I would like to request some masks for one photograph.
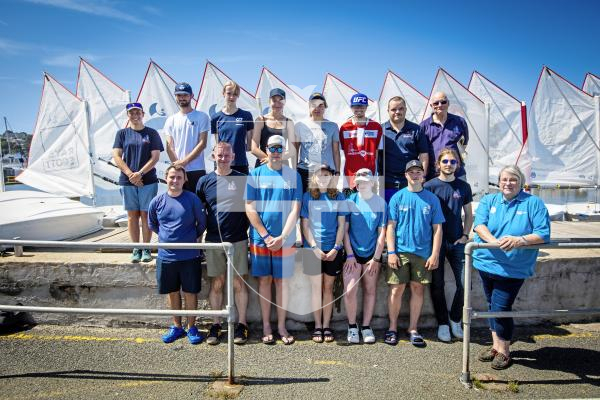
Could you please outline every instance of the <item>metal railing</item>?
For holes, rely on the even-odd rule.
[[[472,255],[474,250],[479,249],[496,249],[500,247],[497,243],[483,243],[469,242],[465,247],[464,290],[463,323],[464,330],[463,345],[462,371],[460,377],[460,382],[467,387],[472,387],[472,382],[470,374],[470,341],[471,319],[494,318],[498,317],[507,318],[547,317],[571,315],[591,315],[600,314],[600,309],[558,310],[530,311],[505,311],[501,312],[479,311],[473,311],[471,307],[471,274],[473,263]],[[600,248],[600,242],[590,242],[588,238],[583,241],[579,242],[575,240],[559,241],[552,241],[547,244],[531,245],[519,247],[521,248],[536,249],[551,249],[555,248],[566,249],[575,249]]]
[[[228,380],[229,384],[234,384],[234,325],[236,313],[234,300],[233,281],[233,267],[232,263],[234,252],[234,247],[230,242],[218,243],[107,243],[85,242],[52,241],[5,240],[0,238],[0,245],[12,245],[15,249],[15,254],[22,253],[22,247],[66,248],[84,250],[109,249],[155,249],[159,248],[170,249],[192,249],[221,250],[227,253],[227,303],[224,310],[178,310],[156,309],[120,309],[86,308],[48,307],[6,305],[0,305],[0,310],[7,311],[20,311],[46,313],[84,314],[127,315],[189,316],[226,317],[228,326]]]

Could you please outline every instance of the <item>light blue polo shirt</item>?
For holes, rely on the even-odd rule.
[[[368,201],[358,195],[358,193],[353,193],[348,199],[348,206],[349,214],[347,218],[349,225],[349,236],[352,248],[359,257],[371,257],[375,251],[379,227],[385,227],[387,220],[387,205],[384,199],[377,195],[373,195]]]
[[[314,199],[309,192],[305,192],[303,195],[300,217],[309,220],[309,226],[317,245],[322,251],[327,252],[331,250],[335,245],[336,233],[337,235],[338,221],[337,219],[340,215],[345,217],[348,213],[345,198],[340,192],[333,201],[326,193],[320,193],[319,199]],[[310,245],[304,237],[304,247],[310,247]]]
[[[390,200],[388,212],[388,219],[397,222],[395,234],[396,234],[396,251],[399,252],[414,254],[425,259],[431,257],[433,237],[433,224],[443,224],[445,221],[439,200],[434,194],[424,189],[419,192],[412,192],[405,188],[396,193]]]
[[[521,236],[534,233],[539,236],[547,243],[550,239],[550,220],[548,210],[540,198],[522,191],[510,201],[506,201],[501,193],[490,194],[483,197],[477,209],[474,223],[474,227],[485,224],[493,236],[499,239],[506,236]],[[538,253],[537,249],[517,249],[508,252],[498,249],[476,249],[473,255],[474,267],[479,270],[505,277],[523,279],[533,276]],[[479,236],[475,235],[475,242],[481,243],[485,242]]]

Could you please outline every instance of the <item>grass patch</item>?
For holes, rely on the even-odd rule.
[[[473,378],[472,381],[473,388],[477,389],[478,390],[485,390],[485,386],[484,385],[479,379],[475,378]]]
[[[519,393],[519,390],[518,381],[509,381],[507,385],[509,391],[515,393]]]

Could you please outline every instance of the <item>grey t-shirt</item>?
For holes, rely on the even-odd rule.
[[[324,120],[319,123],[309,119],[305,119],[295,124],[295,133],[300,143],[300,153],[298,167],[309,170],[318,165],[325,163],[335,169],[333,158],[332,142],[339,142],[339,128],[337,124],[328,120]]]

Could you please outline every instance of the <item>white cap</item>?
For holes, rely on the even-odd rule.
[[[285,139],[280,135],[274,135],[268,138],[267,146],[279,145],[283,147],[285,146]]]
[[[373,180],[373,174],[371,170],[367,168],[360,168],[355,174],[355,180],[354,178],[355,183],[362,182],[369,182]]]

